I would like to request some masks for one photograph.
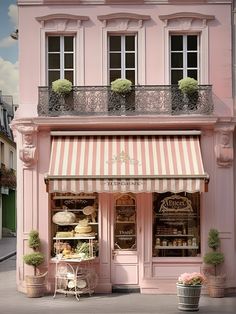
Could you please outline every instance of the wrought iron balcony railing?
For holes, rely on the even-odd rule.
[[[133,86],[131,92],[124,94],[118,94],[112,91],[109,86],[79,86],[73,87],[72,91],[67,95],[60,95],[55,93],[48,87],[39,87],[39,92],[38,115],[43,116],[81,115],[115,115],[119,116],[130,115],[168,115],[195,114],[208,115],[212,114],[213,110],[212,90],[210,85],[200,85],[195,93],[188,96],[183,94],[178,88],[178,86],[169,85],[161,86],[154,85],[150,86]]]

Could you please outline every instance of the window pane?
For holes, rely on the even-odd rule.
[[[135,71],[133,70],[126,70],[126,79],[130,80],[132,83],[132,85],[135,85]]]
[[[133,53],[126,53],[126,60],[125,67],[128,68],[134,68],[135,66],[135,54]]]
[[[172,35],[171,38],[171,50],[174,51],[182,51],[183,49],[183,36],[177,35]]]
[[[197,70],[188,70],[187,73],[188,77],[194,78],[194,79],[198,80],[198,75]]]
[[[167,193],[160,194],[154,193],[153,198],[153,207],[154,211],[153,224],[153,256],[168,257],[190,257],[199,256],[200,252],[200,193],[181,193],[177,194]]]
[[[119,36],[110,36],[109,39],[109,45],[110,51],[121,51],[121,37]]]
[[[115,203],[114,215],[115,219],[114,228],[114,249],[121,250],[137,250],[136,241],[136,216],[135,197],[125,194],[117,199]],[[126,204],[122,207],[121,204]]]
[[[65,71],[64,74],[64,78],[68,80],[73,84],[73,71]]]
[[[73,37],[66,36],[65,38],[64,36],[64,51],[73,51]]]
[[[110,82],[108,83],[110,83],[116,79],[119,78],[121,78],[121,71],[119,70],[111,70],[110,73]]]
[[[49,54],[48,57],[48,65],[49,69],[60,69],[60,54]]]
[[[69,69],[73,68],[73,54],[65,54],[64,57],[64,67],[67,68],[71,68]]]
[[[110,53],[110,68],[121,68],[121,54],[119,53]]]
[[[197,65],[197,53],[188,53],[187,58],[187,67],[195,67],[196,69]]]
[[[135,51],[135,36],[126,36],[125,39],[125,50],[128,51]]]
[[[171,84],[178,84],[178,81],[183,78],[183,71],[181,70],[172,70],[171,73]]]
[[[190,35],[192,36],[187,36],[187,50],[197,50],[197,36],[195,35]]]
[[[183,66],[183,54],[181,53],[171,53],[171,67],[174,68],[182,68]]]
[[[52,82],[58,79],[60,79],[60,71],[49,71],[48,74],[48,85],[51,86]]]
[[[48,51],[51,52],[59,52],[60,50],[60,37],[56,37],[52,36],[53,37],[48,37]]]

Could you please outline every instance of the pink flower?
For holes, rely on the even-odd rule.
[[[206,282],[206,278],[200,273],[195,272],[191,273],[184,273],[179,276],[178,281],[179,284],[188,285],[188,286],[201,285],[205,283]]]

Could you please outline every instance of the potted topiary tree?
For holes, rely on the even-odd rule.
[[[28,265],[33,266],[34,270],[34,275],[27,275],[26,278],[27,296],[30,297],[41,297],[44,295],[45,285],[45,277],[47,273],[41,274],[38,268],[44,261],[44,256],[40,251],[39,253],[40,244],[39,233],[35,230],[31,230],[29,234],[28,244],[29,246],[33,251],[32,253],[25,254],[23,257],[24,262]]]
[[[219,233],[217,229],[210,229],[208,236],[208,245],[211,250],[213,250],[205,254],[203,259],[205,263],[212,266],[213,267],[213,271],[209,274],[207,280],[208,292],[211,297],[224,297],[225,283],[225,275],[220,274],[217,269],[219,265],[221,265],[224,261],[224,254],[220,252],[219,253],[220,243]]]
[[[130,80],[126,79],[119,78],[111,82],[111,92],[109,100],[109,111],[134,111],[135,107],[135,103],[134,90],[132,90],[132,83]]]
[[[184,103],[186,103],[189,110],[193,110],[196,109],[198,98],[198,81],[193,78],[187,77],[178,81],[178,86],[179,88],[183,94],[183,99]]]
[[[65,79],[59,79],[52,82],[52,93],[50,93],[50,98],[49,102],[50,106],[50,110],[63,112],[64,111],[69,111],[73,110],[73,96],[71,92],[72,90],[72,84],[69,80]]]

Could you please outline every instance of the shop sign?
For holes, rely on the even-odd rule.
[[[134,185],[135,186],[139,186],[143,184],[143,180],[105,180],[104,183],[104,185],[115,186],[130,186]]]
[[[191,200],[190,201],[187,197],[183,197],[179,195],[172,195],[172,196],[164,198],[161,202],[160,211],[162,213],[179,213],[186,212],[188,213],[193,212],[193,210]]]

